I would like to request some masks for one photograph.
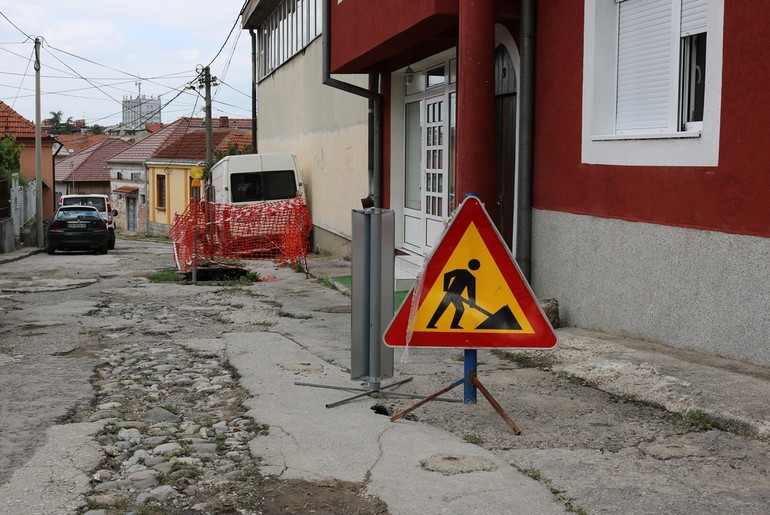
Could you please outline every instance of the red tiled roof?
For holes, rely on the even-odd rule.
[[[118,193],[132,193],[136,191],[140,188],[133,186],[121,186],[112,190],[113,192]]]
[[[161,130],[150,135],[110,158],[108,163],[142,163],[149,158],[168,141],[179,137],[185,133],[189,128],[190,118],[181,118],[170,124],[165,126]]]
[[[83,134],[65,135],[57,135],[56,138],[63,146],[63,151],[60,155],[68,156],[67,155],[71,149],[73,151],[70,156],[75,154],[109,137],[105,134],[96,135],[90,134]]]
[[[116,154],[126,149],[131,144],[119,139],[110,138],[97,143],[75,155],[55,164],[55,180],[70,182],[110,182],[110,172],[106,161]]]
[[[195,130],[186,133],[179,137],[170,140],[152,156],[155,159],[187,161],[203,161],[206,157],[206,131]],[[246,133],[238,129],[213,129],[212,134],[213,144],[215,149],[224,150],[233,144],[244,146],[241,142],[250,143],[250,133]]]
[[[226,116],[220,116],[222,117],[212,119],[212,129],[225,128],[236,128],[244,130],[252,130],[252,122],[251,118],[230,118]],[[190,118],[190,128],[205,128],[205,118]]]
[[[166,127],[166,125],[162,123],[153,123],[149,122],[145,124],[145,130],[150,133],[155,133]]]
[[[0,136],[14,136],[17,138],[35,138],[35,125],[30,121],[19,114],[9,106],[0,100]],[[46,132],[42,130],[42,136],[48,136]]]

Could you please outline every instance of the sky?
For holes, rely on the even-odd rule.
[[[122,122],[122,100],[139,95],[161,97],[162,122],[169,123],[183,116],[204,117],[203,89],[184,89],[187,84],[197,84],[198,70],[207,65],[220,84],[212,88],[212,117],[251,118],[251,40],[248,30],[242,30],[239,14],[246,0],[132,0],[127,2],[112,0],[23,1],[17,0],[0,0],[0,99],[30,121],[35,122],[35,93],[34,38],[41,38],[41,119],[51,118],[51,112],[62,112],[62,119],[85,120],[88,125],[110,126]]]

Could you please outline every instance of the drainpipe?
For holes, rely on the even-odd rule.
[[[531,282],[532,200],[533,146],[534,104],[535,29],[536,25],[536,0],[521,0],[521,65],[520,104],[521,108],[520,119],[519,178],[517,188],[517,201],[516,260],[526,280]]]
[[[369,90],[358,86],[331,78],[330,67],[330,10],[331,0],[325,0],[323,12],[323,24],[322,43],[323,47],[322,76],[322,84],[369,99],[368,139],[370,143],[369,168],[369,198],[373,203],[373,207],[382,207],[382,111],[383,99],[379,91],[379,74],[369,74]]]
[[[251,125],[252,129],[252,136],[251,140],[253,153],[257,153],[257,77],[257,44],[256,35],[253,29],[249,28],[249,33],[251,37],[252,63],[252,89],[251,93],[252,121]]]

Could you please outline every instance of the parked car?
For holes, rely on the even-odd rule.
[[[62,206],[58,208],[53,217],[47,224],[45,242],[45,248],[48,254],[54,254],[56,250],[94,250],[102,254],[108,253],[110,238],[107,222],[101,217],[98,209],[90,206],[76,205],[72,206]]]
[[[115,230],[114,217],[118,216],[118,211],[112,208],[109,196],[102,194],[71,194],[67,195],[62,195],[59,199],[59,206],[77,205],[92,206],[98,210],[101,217],[107,224],[110,237],[109,242],[109,250],[115,249],[115,239],[116,241]]]

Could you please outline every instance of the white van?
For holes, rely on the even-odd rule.
[[[109,235],[109,239],[108,248],[111,250],[115,248],[115,230],[114,217],[118,215],[118,211],[112,208],[110,199],[108,195],[100,194],[71,194],[69,195],[63,195],[59,198],[58,205],[62,206],[79,205],[95,207],[99,212],[101,217],[107,224]]]
[[[304,188],[300,178],[296,155],[289,153],[266,153],[262,154],[249,154],[226,156],[212,166],[210,173],[210,180],[214,193],[213,202],[225,204],[238,204],[242,205],[293,198],[299,196],[304,197]]]

